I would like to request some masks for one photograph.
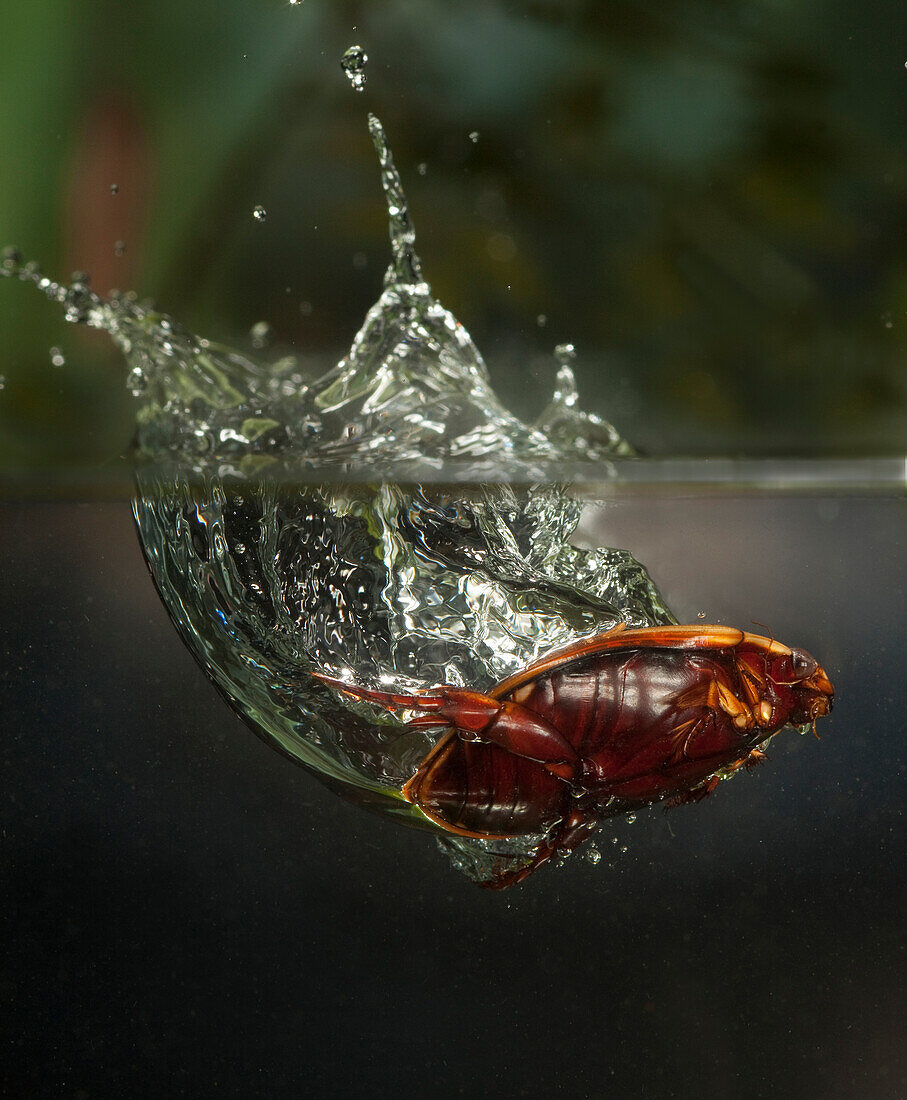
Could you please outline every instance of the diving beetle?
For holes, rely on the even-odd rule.
[[[407,723],[412,727],[449,726],[449,731],[437,742],[402,789],[403,796],[446,832],[485,840],[544,833],[542,842],[528,864],[502,871],[482,886],[501,889],[521,881],[560,851],[569,851],[590,836],[601,820],[663,800],[674,806],[710,795],[721,779],[764,758],[760,747],[785,725],[812,725],[831,710],[834,688],[817,661],[804,651],[738,629],[717,625],[630,628],[622,624],[555,651],[498,683],[486,694],[446,684],[414,695],[380,691],[317,673],[315,677],[336,689],[389,710],[404,709],[420,712]]]

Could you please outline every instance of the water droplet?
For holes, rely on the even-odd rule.
[[[547,323],[547,317],[545,313],[541,313],[536,317],[536,322],[539,327],[544,327]]]
[[[593,844],[590,844],[587,848],[585,854],[586,861],[593,865],[597,865],[601,861],[602,857],[601,853],[597,847]]]
[[[478,131],[475,130],[469,133],[469,140],[475,145],[479,140],[480,135]]]
[[[114,251],[116,256],[121,256],[125,254],[126,250],[126,246],[125,242],[121,240],[117,240],[114,245]]]
[[[261,205],[256,205],[253,210],[253,218],[259,222],[264,222],[267,217],[267,210]]]
[[[427,162],[420,162],[417,166],[417,171],[421,176],[425,176],[427,172]]]
[[[620,847],[620,850],[621,854],[626,854],[628,851],[628,847],[624,845]]]
[[[361,45],[354,45],[345,51],[341,59],[341,65],[348,78],[353,89],[359,92],[363,91],[366,82],[365,67],[368,62],[368,57]]]
[[[55,346],[49,349],[50,353],[51,362],[54,367],[61,367],[65,365],[65,358],[60,348]]]
[[[267,321],[259,321],[250,328],[250,336],[254,347],[258,349],[266,347],[270,341],[271,335],[271,328]]]
[[[110,193],[115,196],[119,191],[119,185],[113,182],[110,186]]]
[[[627,816],[626,820],[628,824],[633,824],[636,820],[636,813],[631,813]]]
[[[704,620],[706,617],[706,611],[702,610],[701,610],[697,612],[697,618]]]
[[[886,313],[881,316],[881,319],[886,329],[890,329],[893,328],[893,321],[891,313]]]
[[[6,382],[6,378],[4,375],[0,375],[0,389],[1,391],[4,387],[5,389]]]

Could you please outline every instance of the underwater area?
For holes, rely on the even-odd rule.
[[[0,721],[3,736],[0,973],[2,1095],[391,1095],[411,1086],[437,1096],[903,1096],[903,828],[905,357],[907,350],[905,61],[891,45],[907,22],[896,5],[824,0],[783,9],[775,5],[412,2],[114,6],[48,2],[13,14],[0,134],[11,155],[0,163]]]

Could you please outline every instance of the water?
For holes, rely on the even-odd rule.
[[[133,472],[102,470],[92,479],[3,489],[41,502],[0,502],[0,719],[4,783],[0,809],[0,885],[3,895],[0,1002],[6,1046],[0,1090],[13,1095],[384,1095],[417,1078],[437,1095],[675,1097],[696,1095],[902,1097],[906,1086],[898,1010],[903,987],[903,622],[903,468],[893,461],[652,460],[618,454],[556,462],[531,456],[519,477],[472,456],[393,471],[391,451],[381,457],[401,494],[420,484],[430,501],[463,495],[472,516],[486,488],[524,500],[537,484],[579,512],[567,542],[583,550],[626,547],[656,583],[665,603],[682,622],[758,623],[821,656],[838,688],[837,707],[813,739],[788,731],[773,740],[767,763],[724,784],[702,805],[605,822],[587,852],[502,895],[479,891],[437,854],[433,837],[348,805],[249,732],[182,644],[149,580],[127,503]],[[129,332],[164,375],[184,353],[199,366],[201,435],[184,439],[188,458],[147,458],[147,483],[186,484],[187,500],[224,508],[205,485],[264,487],[253,468],[234,470],[248,452],[259,462],[285,449],[263,408],[241,422],[205,410],[220,376],[241,391],[258,369],[290,388],[318,381],[303,355],[278,365],[193,340],[160,317]],[[358,495],[369,480],[355,451],[306,463],[269,463],[271,488],[282,498]],[[743,28],[786,119],[822,95],[811,76],[799,101],[789,64],[765,70],[773,55],[751,20]],[[875,144],[850,184],[821,173],[830,193],[845,197],[885,170]],[[553,343],[570,335],[574,289],[568,302],[546,302]],[[661,34],[650,56],[679,102],[684,96],[663,56],[679,39]],[[188,530],[199,578],[227,576],[227,567],[196,550],[204,531]],[[811,184],[809,153],[793,141],[785,164],[799,181]],[[259,527],[229,545],[236,563],[258,554]],[[165,418],[150,418],[147,438],[160,457],[169,451]],[[494,116],[481,115],[483,158],[499,145]],[[473,121],[451,111],[452,145],[461,150]],[[272,8],[294,25],[328,7]],[[570,397],[555,358],[545,390]],[[353,752],[344,773],[372,775],[372,763]],[[588,87],[590,34],[583,43],[577,80]],[[158,18],[175,47],[194,21],[174,29]],[[432,19],[455,19],[457,5],[433,6]],[[0,284],[9,302],[24,300],[26,288]],[[581,342],[577,378],[595,368]],[[840,43],[849,58],[868,57],[869,26],[860,51]],[[874,115],[894,101],[870,88]],[[431,149],[432,178],[442,173],[443,151]],[[562,117],[552,111],[551,133],[563,141]],[[777,19],[759,23],[782,45]],[[803,126],[834,136],[808,112]],[[878,307],[866,325],[888,332]],[[280,204],[268,191],[269,232]],[[609,19],[607,50],[622,50]],[[496,380],[499,353],[483,344]],[[610,304],[596,277],[587,292]],[[469,20],[468,51],[482,43]],[[595,181],[580,170],[585,202]],[[368,502],[366,529],[383,504]],[[151,402],[171,384],[145,387]],[[250,440],[219,439],[223,426]],[[242,224],[259,194],[243,199]],[[555,82],[571,92],[566,66]],[[872,67],[856,65],[862,88]]]
[[[578,524],[594,525],[602,504],[555,481],[558,470],[585,464],[599,480],[634,451],[609,422],[580,408],[573,367],[577,351],[568,343],[555,348],[556,378],[551,402],[532,426],[512,415],[493,392],[482,356],[462,324],[435,299],[424,276],[405,194],[381,122],[367,116],[388,209],[391,255],[381,296],[369,312],[347,355],[327,374],[312,379],[294,356],[269,365],[203,339],[126,294],[106,301],[93,293],[83,272],[68,286],[55,283],[11,249],[4,256],[3,273],[32,283],[64,307],[68,320],[106,330],[127,357],[130,389],[140,399],[135,452],[138,495],[132,506],[145,557],[160,595],[183,640],[213,681],[255,732],[352,801],[436,834],[456,867],[477,880],[528,859],[544,838],[537,834],[486,842],[449,835],[400,793],[437,738],[437,731],[410,727],[313,679],[312,671],[405,694],[440,682],[482,691],[558,646],[617,625],[648,626],[676,621],[645,568],[624,549],[577,545]],[[366,55],[356,46],[343,57],[348,76],[361,77]],[[271,335],[266,321],[252,328],[253,347],[264,348]]]
[[[129,386],[141,402],[137,423],[135,520],[155,585],[184,641],[223,693],[260,735],[354,801],[444,834],[399,792],[436,739],[436,731],[413,731],[311,678],[312,670],[404,691],[442,682],[483,690],[560,644],[621,624],[643,626],[674,621],[645,569],[624,549],[576,547],[571,541],[584,505],[548,475],[554,464],[632,454],[611,424],[580,411],[568,344],[556,349],[557,377],[553,399],[535,426],[522,423],[495,396],[482,356],[462,324],[436,300],[424,278],[406,198],[383,128],[368,115],[387,205],[392,256],[381,293],[344,358],[324,376],[310,380],[293,357],[268,365],[201,338],[125,294],[108,301],[93,293],[81,272],[69,287],[54,283],[11,250],[4,258],[4,273],[31,282],[63,307],[69,320],[105,330],[121,348],[129,366]],[[535,836],[491,843],[441,836],[456,865],[476,877],[487,878],[487,860],[522,859],[542,838]],[[359,77],[366,56],[356,47],[343,58],[348,72]],[[252,328],[253,347],[267,344],[270,327],[263,321]]]
[[[368,60],[368,56],[360,45],[354,45],[347,49],[341,60],[341,65],[353,89],[358,92],[363,92],[367,78],[365,70]]]

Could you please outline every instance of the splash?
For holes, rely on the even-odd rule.
[[[485,688],[553,647],[616,624],[647,625],[674,621],[645,570],[623,549],[582,550],[569,543],[583,504],[548,475],[558,464],[580,458],[606,473],[608,457],[632,452],[610,424],[579,409],[570,348],[558,349],[557,390],[536,425],[523,424],[495,396],[483,358],[466,329],[435,299],[422,271],[405,194],[381,123],[371,114],[367,122],[378,157],[389,219],[391,255],[383,290],[345,356],[328,374],[312,379],[294,356],[270,365],[190,333],[172,318],[126,294],[103,300],[82,275],[69,286],[53,282],[11,249],[3,255],[0,272],[33,284],[63,308],[67,320],[105,330],[126,356],[129,389],[140,399],[135,446],[137,493],[132,509],[154,582],[183,640],[242,717],[257,733],[349,799],[437,831],[399,792],[435,739],[433,733],[409,728],[314,681],[311,670],[405,691],[442,682]],[[488,842],[439,837],[456,866],[479,880],[504,861],[526,861],[539,838]]]

